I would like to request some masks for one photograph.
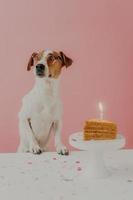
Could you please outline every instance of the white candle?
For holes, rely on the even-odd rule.
[[[99,102],[98,105],[100,113],[100,120],[103,120],[104,112],[104,108],[102,102]]]

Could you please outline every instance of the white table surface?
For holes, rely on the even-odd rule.
[[[0,154],[0,199],[3,200],[35,200],[88,200],[133,200],[133,150],[120,150],[116,152],[111,152],[107,155],[105,155],[105,161],[106,165],[111,172],[111,176],[105,179],[99,179],[93,180],[89,179],[83,175],[85,170],[87,156],[88,156],[87,152],[81,151],[71,152],[69,156],[64,156],[58,155],[54,152],[47,152],[40,155],[24,154],[17,154],[13,153],[5,154]]]

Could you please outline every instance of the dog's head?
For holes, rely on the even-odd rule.
[[[59,52],[48,50],[44,50],[39,52],[34,52],[31,56],[28,63],[27,70],[30,71],[33,66],[34,68],[34,72],[37,77],[42,78],[44,77],[55,78],[55,79],[58,78],[61,73],[62,68],[65,66],[66,67],[68,67],[73,64],[71,63],[73,62],[71,58],[68,57],[62,52],[61,51]]]

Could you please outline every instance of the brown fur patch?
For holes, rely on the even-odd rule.
[[[63,66],[66,66],[66,68],[72,65],[73,61],[72,59],[68,57],[61,51],[60,54],[62,61]]]
[[[32,66],[36,65],[38,61],[42,58],[44,51],[45,50],[41,51],[38,53],[36,52],[32,53],[32,54],[29,60],[27,67],[27,71],[30,71],[32,67]]]
[[[30,71],[32,66],[34,65],[34,61],[35,59],[38,55],[39,54],[35,52],[33,53],[32,54],[28,62],[27,69],[27,71]]]
[[[54,78],[58,78],[61,73],[62,65],[62,61],[59,53],[55,52],[53,52],[53,53],[48,55],[47,58],[47,65],[48,63],[50,77]]]

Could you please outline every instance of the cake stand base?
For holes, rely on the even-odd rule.
[[[87,161],[86,170],[84,170],[84,175],[90,178],[105,178],[109,176],[110,174],[108,170],[105,165],[104,161],[103,156],[104,153],[110,150],[116,150],[121,148],[124,147],[125,143],[125,139],[122,135],[118,134],[116,139],[112,140],[96,140],[84,141],[83,138],[83,134],[82,132],[78,132],[73,134],[72,134],[69,139],[69,143],[74,147],[81,150],[85,150],[88,151],[88,156]]]
[[[88,153],[87,168],[84,173],[91,178],[105,178],[110,174],[105,165],[103,158],[103,152],[93,148],[90,148],[90,151]]]

